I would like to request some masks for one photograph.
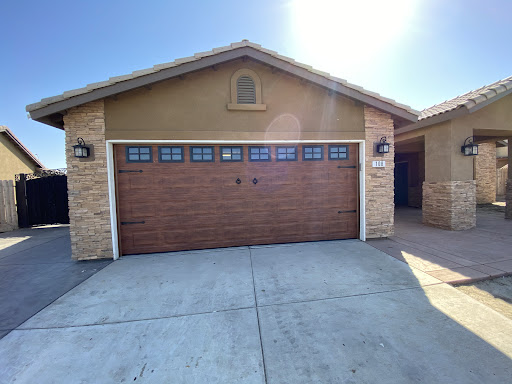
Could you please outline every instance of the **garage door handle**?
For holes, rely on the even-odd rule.
[[[339,166],[336,168],[356,168],[356,166]]]
[[[121,225],[136,224],[145,224],[145,221],[141,221],[137,222],[121,222]]]
[[[241,179],[239,178],[236,179],[236,184],[241,184]]]
[[[354,213],[358,211],[354,210],[349,210],[347,211],[338,211],[338,214],[343,213]]]
[[[252,184],[257,184],[258,182],[257,178],[254,178],[252,182],[254,183]]]
[[[119,170],[119,173],[132,173],[130,172],[137,173],[141,173],[144,171],[142,170]]]

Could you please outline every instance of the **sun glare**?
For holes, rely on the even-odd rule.
[[[417,0],[354,0],[350,1],[342,0],[294,0],[291,4],[293,34],[296,38],[296,49],[308,60],[308,64],[312,64],[321,69],[325,69],[339,75],[356,71],[363,66],[370,65],[369,60],[376,60],[383,51],[398,43],[400,39],[406,35],[416,8]],[[323,65],[318,65],[315,61],[318,56],[322,58]]]

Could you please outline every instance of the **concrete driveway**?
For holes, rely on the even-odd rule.
[[[512,377],[512,321],[438,280],[360,241],[348,240],[258,247],[246,247],[125,257],[109,265],[60,298],[0,340],[0,381],[7,383],[118,383],[122,382],[153,383],[394,383],[505,383]]]
[[[91,262],[79,262],[71,260],[71,250],[69,230],[69,226],[64,225],[45,226],[21,229],[10,232],[0,233],[0,339],[4,336],[45,307],[110,263],[110,259]]]

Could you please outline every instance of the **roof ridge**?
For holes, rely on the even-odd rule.
[[[209,51],[200,52],[188,57],[178,58],[171,62],[153,65],[153,67],[134,71],[130,74],[111,77],[107,80],[88,84],[84,87],[67,91],[55,96],[44,98],[38,102],[27,105],[26,110],[30,112],[73,97],[91,92],[97,89],[104,88],[125,81],[150,74],[155,73],[168,68],[174,67],[220,53],[244,47],[248,47],[252,48],[299,67],[349,88],[370,96],[415,115],[419,115],[421,113],[407,105],[399,103],[392,99],[384,97],[378,93],[367,90],[364,88],[350,83],[346,80],[333,76],[326,72],[316,69],[309,65],[295,61],[293,58],[281,55],[277,52],[264,48],[260,45],[245,39],[239,42],[234,42],[227,46],[215,48]]]
[[[505,92],[512,90],[512,75],[505,78],[483,86],[446,100],[442,102],[422,110],[418,120],[422,120],[445,113],[459,108],[466,107],[468,110],[483,102],[491,99]]]
[[[47,169],[46,168],[38,158],[26,147],[25,146],[7,126],[1,125],[0,126],[0,133],[6,133],[10,140],[16,144],[36,165],[43,169]]]

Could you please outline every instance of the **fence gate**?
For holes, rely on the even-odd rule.
[[[41,173],[31,174],[21,174],[16,176],[16,194],[18,217],[18,223],[20,228],[46,224],[69,224],[67,184],[67,176],[61,171],[48,171],[46,170]]]

